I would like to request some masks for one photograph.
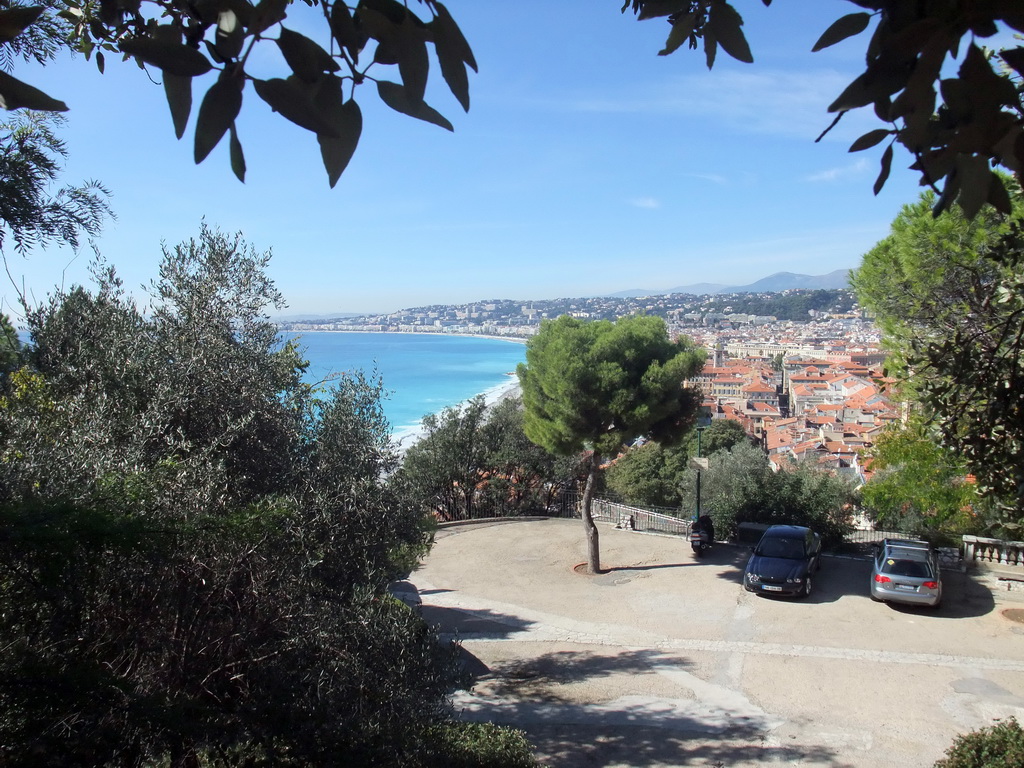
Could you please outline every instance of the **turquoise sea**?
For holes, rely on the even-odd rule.
[[[513,373],[518,363],[525,361],[525,344],[507,340],[435,334],[328,332],[304,332],[287,336],[297,337],[310,363],[307,379],[312,382],[321,381],[359,368],[367,373],[378,372],[389,395],[383,402],[383,408],[397,439],[416,433],[424,416],[458,404],[479,394],[486,394],[491,400],[517,381]]]

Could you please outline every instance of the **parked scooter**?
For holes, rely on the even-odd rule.
[[[714,525],[709,515],[701,515],[693,524],[690,535],[690,540],[691,546],[694,552],[698,557],[703,555],[712,545],[714,541]]]

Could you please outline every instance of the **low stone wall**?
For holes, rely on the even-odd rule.
[[[975,536],[965,535],[963,539],[963,558],[966,566],[993,567],[1001,570],[1008,569],[1019,570],[1024,577],[1024,542],[999,540]]]

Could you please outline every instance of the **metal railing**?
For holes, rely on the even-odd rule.
[[[692,523],[691,518],[625,504],[602,498],[595,498],[592,503],[592,514],[595,520],[630,530],[688,536]],[[1009,541],[964,535],[962,547],[937,547],[941,567],[945,569],[968,567],[975,564],[989,564],[1024,568],[1024,542]],[[845,535],[844,544],[852,545],[856,550],[866,555],[870,553],[870,544],[880,544],[885,538],[904,539],[915,537],[898,531],[854,530]],[[549,516],[580,518],[581,495],[575,493],[565,493],[554,508],[549,511]]]
[[[684,536],[689,536],[692,521],[690,520],[602,499],[594,499],[592,503],[592,516],[596,521],[609,522],[617,527],[635,531],[654,532]]]

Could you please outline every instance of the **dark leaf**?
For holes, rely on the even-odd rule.
[[[202,42],[206,47],[211,59],[218,64],[223,64],[227,63],[227,60],[221,56],[216,47],[215,43],[204,39]]]
[[[379,42],[393,40],[404,16],[404,8],[402,17],[397,21],[392,20],[387,14],[360,3],[356,10],[355,19],[361,29],[371,38]]]
[[[837,99],[828,105],[828,112],[847,112],[870,103],[876,98],[876,89],[872,88],[870,76],[865,72],[850,83]]]
[[[29,26],[37,20],[43,11],[43,6],[21,7],[14,6],[0,11],[0,44],[9,43]]]
[[[291,70],[300,78],[306,82],[311,83],[316,81],[323,72],[336,72],[340,68],[336,61],[319,45],[311,39],[289,29],[282,27],[277,42],[278,46]]]
[[[994,156],[1000,164],[1016,173],[1021,171],[1024,166],[1024,132],[1019,126],[1015,126],[992,146]]]
[[[945,177],[945,183],[941,193],[935,205],[932,210],[933,217],[938,217],[943,212],[948,209],[959,193],[959,179],[954,171],[950,171]]]
[[[192,103],[192,78],[174,75],[164,72],[163,77],[165,95],[170,109],[176,136],[180,140],[184,134],[190,114]]]
[[[971,31],[975,36],[984,38],[993,36],[997,34],[999,30],[994,20],[985,18],[981,18],[975,17],[971,25]]]
[[[833,45],[859,33],[866,29],[871,17],[867,12],[861,12],[846,15],[835,21],[821,36],[812,48],[812,52],[816,52]]]
[[[105,57],[102,51],[97,51],[96,56],[96,64],[99,72],[103,75],[105,68]]]
[[[444,5],[435,2],[436,17],[433,21],[435,35],[438,28],[442,29],[446,40],[446,45],[454,50],[464,63],[477,72],[478,68],[475,58],[469,45],[456,23]]]
[[[645,0],[638,16],[638,20],[644,20],[652,18],[667,16],[689,10],[690,4],[689,0]]]
[[[205,159],[233,124],[240,111],[242,103],[242,85],[244,81],[237,77],[229,70],[225,70],[205,94],[199,110],[195,132],[194,158],[197,165]]]
[[[361,13],[364,9],[369,9],[384,16],[396,25],[401,24],[409,13],[408,9],[398,0],[360,0],[356,13]]]
[[[373,59],[374,63],[389,65],[397,65],[400,59],[397,42],[389,40],[379,41],[375,49]]]
[[[887,136],[891,135],[892,131],[885,129],[875,129],[859,137],[849,148],[848,152],[855,152],[864,150],[874,146],[884,140]]]
[[[969,219],[973,219],[989,199],[994,175],[986,158],[975,155],[961,155],[957,157],[956,168],[960,190],[958,202],[965,216]]]
[[[890,173],[893,156],[893,148],[891,144],[886,148],[883,154],[881,162],[881,170],[874,184],[873,190],[875,195],[878,195],[885,183]]]
[[[688,40],[693,32],[696,22],[697,16],[694,12],[682,15],[676,19],[672,26],[664,48],[657,54],[662,56],[669,55],[675,51]]]
[[[425,28],[415,20],[410,12],[399,27],[397,36],[399,57],[398,66],[408,96],[417,101],[422,101],[427,84],[429,68],[429,59],[426,42]]]
[[[230,154],[230,159],[232,170],[238,179],[244,183],[245,179],[246,167],[243,151],[239,140],[238,140],[236,127],[233,122],[230,128],[230,136],[229,140]]]
[[[1024,76],[1024,48],[1019,47],[1000,51],[999,56],[1020,75]]]
[[[54,99],[38,89],[23,82],[0,70],[0,107],[9,110],[24,108],[43,111],[63,112],[69,109],[64,102]]]
[[[441,73],[451,92],[459,102],[464,110],[468,112],[470,104],[469,81],[465,65],[461,58],[449,47],[443,34],[435,33],[435,47],[441,69]]]
[[[454,130],[452,124],[439,113],[424,102],[411,100],[402,85],[387,81],[380,81],[377,83],[379,96],[385,104],[397,111],[436,125],[450,131]]]
[[[287,80],[278,78],[263,81],[255,79],[254,86],[258,95],[273,109],[289,120],[306,129],[318,134],[335,135],[334,129],[313,102],[313,95],[309,86],[294,76],[290,76]]]
[[[1009,3],[1014,3],[1012,10],[1008,10],[1001,15],[1000,20],[1002,21],[1017,32],[1024,33],[1024,11],[1020,11],[1018,0],[1008,0]]]
[[[121,40],[119,44],[123,52],[173,75],[189,77],[200,76],[209,72],[212,67],[208,59],[197,50],[179,42],[149,37],[137,37]]]
[[[332,7],[330,19],[330,25],[332,33],[339,46],[347,50],[354,63],[358,63],[358,55],[365,47],[368,37],[357,25],[346,4],[343,0],[337,0]]]
[[[968,82],[971,97],[973,102],[980,105],[983,110],[996,111],[1003,107],[1019,108],[1020,100],[1014,83],[1010,78],[999,74],[993,70],[992,63],[984,52],[973,43],[969,48],[959,72],[960,78]]]
[[[314,103],[334,129],[336,136],[332,137],[319,134],[318,140],[324,165],[329,177],[329,185],[333,188],[347,166],[357,146],[362,131],[362,118],[360,109],[354,100],[344,101],[340,78],[329,76],[324,78],[314,99]]]
[[[1004,183],[998,174],[993,174],[987,202],[991,204],[996,210],[1005,215],[1010,215],[1012,212],[1012,202]]]
[[[261,33],[286,18],[286,10],[289,0],[261,0],[253,11],[252,20],[252,32]]]
[[[465,110],[469,110],[470,100],[468,74],[466,70],[467,65],[476,70],[476,63],[471,51],[461,32],[445,8],[439,4],[437,8],[438,14],[428,25],[433,34],[436,53],[440,64],[442,75],[450,90]]]
[[[713,33],[709,28],[705,28],[703,36],[704,50],[707,68],[711,70],[715,61],[717,52],[717,42]]]
[[[729,4],[723,0],[714,0],[711,6],[709,20],[711,29],[717,41],[726,52],[735,59],[747,63],[753,63],[753,57],[748,44],[742,31],[743,20],[739,13]]]

